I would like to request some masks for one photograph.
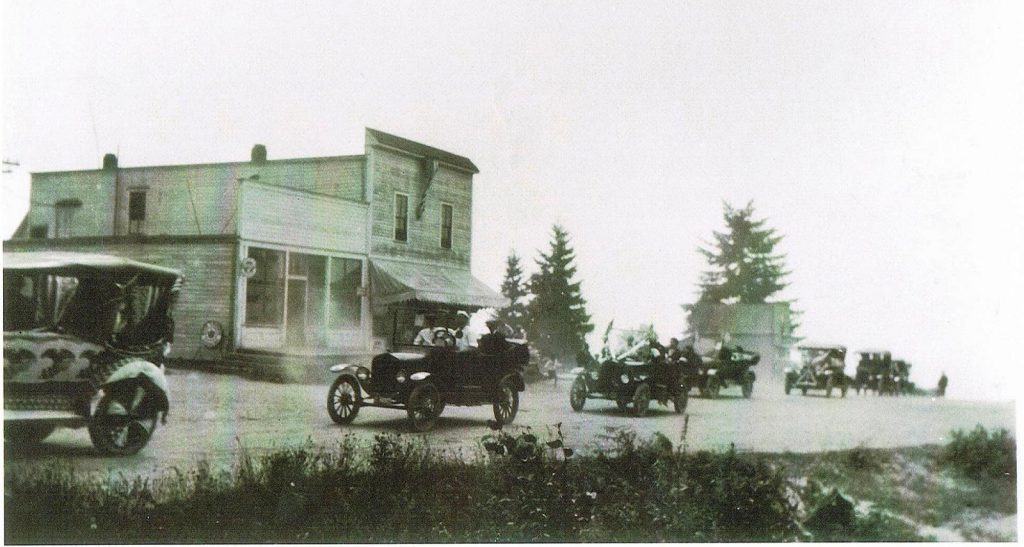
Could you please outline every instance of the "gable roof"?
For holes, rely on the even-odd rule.
[[[373,139],[376,143],[406,151],[416,155],[433,158],[476,174],[479,173],[479,169],[467,158],[410,140],[366,127],[367,136]]]

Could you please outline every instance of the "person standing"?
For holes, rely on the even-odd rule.
[[[943,371],[938,382],[937,396],[944,397],[945,393],[948,383],[948,379],[944,371]]]

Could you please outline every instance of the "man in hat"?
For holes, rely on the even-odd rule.
[[[456,313],[456,327],[455,334],[457,351],[464,351],[476,347],[477,341],[477,337],[469,325],[470,316],[468,312],[461,310]]]

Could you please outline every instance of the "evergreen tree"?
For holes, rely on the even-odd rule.
[[[513,250],[507,258],[505,276],[504,280],[501,286],[501,292],[509,301],[509,305],[499,310],[496,317],[516,329],[526,329],[526,298],[528,294],[526,283],[523,277],[524,273],[520,263],[520,258]]]
[[[582,355],[587,355],[588,349],[585,337],[594,327],[586,310],[586,303],[581,294],[579,281],[573,281],[576,271],[574,251],[569,247],[569,234],[557,223],[553,228],[553,237],[549,254],[540,253],[537,263],[539,271],[530,277],[529,288],[534,297],[527,306],[528,332],[531,343],[541,354],[564,361],[571,361]]]
[[[770,297],[788,285],[784,279],[789,272],[784,269],[783,256],[774,252],[775,247],[783,238],[773,229],[765,227],[765,219],[755,220],[752,202],[742,209],[735,209],[724,202],[724,218],[727,229],[723,232],[714,231],[713,249],[700,248],[699,252],[708,260],[711,270],[701,273],[700,284],[700,301],[715,302],[763,303]]]

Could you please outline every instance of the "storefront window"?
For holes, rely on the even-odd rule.
[[[256,261],[256,273],[247,280],[246,291],[246,325],[255,326],[280,326],[283,320],[284,275],[285,253],[281,251],[251,247],[248,251],[248,256]]]
[[[327,301],[326,286],[326,257],[322,256],[310,255],[308,259],[308,267],[307,271],[309,304],[307,311],[307,325],[322,330],[326,324],[326,305]],[[292,254],[292,260],[297,255]]]
[[[361,322],[361,297],[359,293],[362,277],[362,261],[353,259],[337,258],[331,258],[330,279],[330,298],[328,323],[330,327],[358,327]]]

